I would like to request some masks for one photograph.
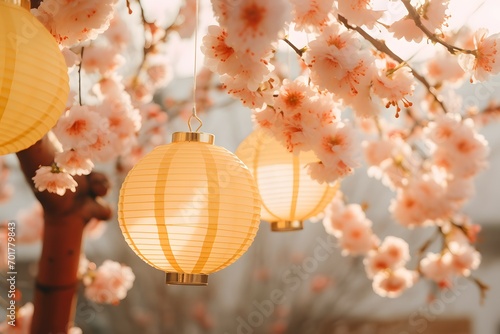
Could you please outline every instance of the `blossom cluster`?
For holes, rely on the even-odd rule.
[[[382,296],[397,297],[408,288],[412,287],[418,278],[418,273],[405,267],[410,258],[409,246],[403,239],[392,236],[388,236],[382,241],[375,235],[372,229],[372,221],[367,218],[360,204],[350,204],[346,205],[343,201],[340,191],[327,207],[323,221],[326,232],[336,237],[343,255],[364,256],[364,263],[367,276],[371,279],[374,291]]]
[[[9,170],[5,163],[5,161],[1,156],[0,158],[0,203],[9,200],[13,192],[12,186],[8,183]]]
[[[97,303],[110,304],[117,304],[126,297],[127,293],[132,287],[135,277],[130,267],[121,264],[110,260],[105,260],[98,268],[94,263],[89,262],[83,255],[80,260],[79,269],[79,275],[82,280],[85,287],[85,296],[89,299]]]
[[[51,138],[58,148],[53,166],[41,166],[33,179],[38,190],[52,192],[63,196],[67,190],[76,191],[77,183],[72,176],[89,174],[97,163],[104,163],[119,160],[121,169],[128,169],[144,154],[155,146],[163,142],[161,126],[167,119],[164,110],[152,101],[155,90],[165,85],[170,79],[165,57],[158,51],[148,53],[134,78],[127,80],[122,75],[118,74],[125,64],[125,55],[131,32],[123,18],[117,14],[117,1],[87,2],[74,1],[67,5],[62,6],[59,0],[46,0],[34,13],[46,26],[60,44],[68,66],[68,71],[74,76],[78,73],[78,87],[73,89],[67,104],[67,109],[53,129]],[[144,21],[144,28],[152,33],[148,36],[150,44],[160,40],[164,37],[165,31]],[[82,89],[82,77],[92,83],[87,91]],[[76,17],[82,31],[70,19]]]
[[[430,253],[421,260],[417,271],[404,268],[409,258],[408,245],[401,239],[389,237],[381,241],[374,235],[371,222],[357,204],[343,205],[337,199],[330,205],[325,218],[326,231],[337,237],[344,254],[364,255],[367,274],[373,281],[375,291],[381,295],[394,297],[410,286],[422,275],[437,282],[439,286],[449,286],[451,275],[466,276],[478,266],[480,257],[464,232],[478,229],[459,212],[474,193],[474,177],[487,166],[488,144],[479,133],[469,112],[456,105],[444,93],[448,87],[457,87],[469,76],[472,82],[483,81],[500,72],[500,35],[489,35],[487,30],[480,30],[474,34],[466,29],[453,36],[447,30],[449,0],[408,1],[402,0],[403,12],[396,14],[376,9],[373,1],[321,0],[283,0],[268,2],[258,0],[230,3],[223,0],[211,0],[218,24],[209,27],[202,46],[207,67],[219,76],[224,89],[252,110],[255,123],[268,131],[293,154],[313,150],[319,161],[308,165],[309,174],[319,182],[331,183],[349,175],[361,164],[359,157],[364,156],[369,175],[379,179],[396,194],[389,208],[395,221],[406,227],[434,226],[448,245],[440,254]],[[398,56],[380,39],[389,37],[419,43],[429,39],[435,43],[436,55],[422,67]],[[286,44],[297,56],[299,74],[294,76],[287,72],[279,58],[280,47]],[[293,45],[292,31],[306,34],[307,46]],[[438,263],[441,268],[447,268],[442,280],[436,272]],[[386,35],[370,36],[375,27]],[[396,113],[383,113],[384,107],[393,109]],[[361,134],[365,138],[360,145]]]

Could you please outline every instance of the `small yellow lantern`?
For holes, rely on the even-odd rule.
[[[322,212],[326,206],[333,198],[338,188],[338,182],[333,187],[326,184],[320,184],[308,175],[306,164],[319,161],[313,151],[301,152],[297,155],[288,152],[284,146],[261,128],[252,133],[241,143],[236,152],[237,156],[246,164],[252,173],[257,183],[263,204],[262,211],[262,219],[270,222],[272,231],[291,231],[303,229],[303,221],[315,216]]]
[[[167,273],[166,280],[168,284],[207,285],[208,274],[218,271],[236,261],[247,249],[253,241],[259,226],[261,203],[257,187],[248,168],[232,153],[221,147],[213,145],[214,135],[195,132],[179,132],[173,134],[172,143],[158,147],[140,160],[128,174],[121,188],[119,199],[118,217],[121,229],[129,246],[148,264]]]
[[[40,22],[25,8],[29,6],[29,1],[11,0],[0,0],[0,155],[16,152],[29,147],[42,137],[53,127],[64,110],[69,92],[67,68],[65,61],[54,38]]]

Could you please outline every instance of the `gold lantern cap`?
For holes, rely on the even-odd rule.
[[[279,221],[271,222],[271,230],[277,232],[297,231],[303,229],[303,221],[295,220],[293,221]]]
[[[208,285],[208,275],[204,274],[190,274],[184,273],[166,272],[166,284],[173,285],[181,285],[200,286],[204,286]]]
[[[173,143],[184,142],[199,142],[211,144],[213,145],[214,143],[215,137],[213,134],[200,132],[176,132],[172,134],[172,141]]]

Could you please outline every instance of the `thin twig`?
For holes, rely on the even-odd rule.
[[[418,259],[417,267],[416,271],[420,273],[420,264],[424,254],[427,250],[437,239],[442,234],[440,229],[436,229],[435,233],[418,249],[417,255]]]
[[[289,45],[299,56],[299,57],[303,57],[302,56],[304,52],[304,50],[303,49],[299,49],[289,40],[285,37],[284,39],[283,37],[283,41]]]
[[[480,291],[480,304],[483,305],[485,300],[487,291],[491,288],[486,284],[477,278],[472,276],[468,276],[467,278],[476,284]]]
[[[409,13],[409,17],[413,20],[418,28],[432,41],[439,44],[443,45],[451,54],[455,55],[459,53],[471,54],[476,55],[476,50],[470,50],[461,48],[450,44],[446,42],[428,29],[423,23],[420,16],[417,12],[415,8],[411,5],[410,0],[400,0],[404,5]]]
[[[79,100],[79,105],[82,106],[82,78],[81,73],[83,60],[84,52],[84,47],[81,48],[80,61],[78,71],[78,78],[79,86],[78,84]]]
[[[343,25],[349,29],[357,32],[374,46],[377,50],[386,54],[396,61],[401,64],[405,64],[412,72],[414,77],[424,85],[429,93],[433,96],[434,100],[439,104],[442,110],[446,113],[448,112],[444,104],[437,95],[434,87],[427,81],[425,77],[420,74],[405,61],[391,50],[383,41],[376,39],[370,35],[360,27],[350,25],[345,17],[338,15],[338,19]]]

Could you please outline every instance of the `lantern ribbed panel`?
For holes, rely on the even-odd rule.
[[[127,175],[120,192],[118,217],[122,231],[128,244],[141,258],[152,266],[164,271],[193,274],[209,274],[225,267],[237,260],[247,249],[253,241],[259,226],[261,202],[257,187],[248,169],[237,157],[222,147],[200,142],[179,142],[158,147],[142,159]]]
[[[64,110],[69,92],[67,68],[65,61],[54,38],[38,20],[28,11],[18,6],[0,1],[0,155],[16,152],[29,147],[42,137],[53,127]]]
[[[298,155],[292,154],[276,140],[259,128],[251,134],[241,143],[236,152],[237,156],[244,162],[253,174],[259,189],[263,204],[261,218],[269,222],[286,221],[303,221],[319,214],[333,198],[339,185],[333,187],[326,184],[320,184],[308,175],[306,164],[320,161],[312,151],[302,152]]]

